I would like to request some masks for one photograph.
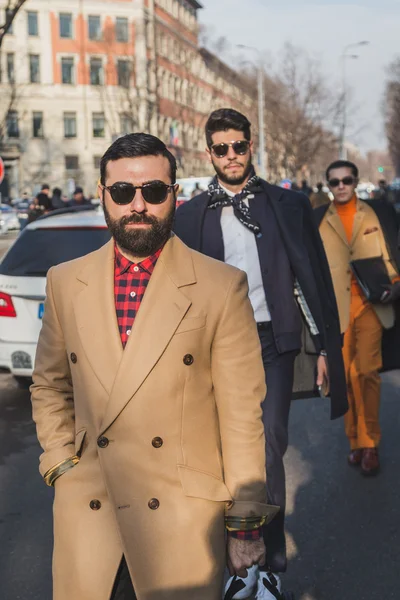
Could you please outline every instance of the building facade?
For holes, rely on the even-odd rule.
[[[210,168],[205,153],[204,125],[210,111],[221,106],[233,106],[249,115],[254,109],[255,99],[237,73],[198,45],[198,12],[202,7],[196,0],[77,0],[28,0],[19,12],[3,42],[0,60],[0,153],[6,165],[8,191],[2,193],[16,198],[24,192],[35,193],[43,182],[62,188],[65,194],[71,194],[75,185],[81,185],[87,194],[94,194],[98,179],[100,158],[111,142],[119,136],[134,131],[147,131],[159,136],[177,156],[180,177],[208,175]],[[0,10],[4,10],[7,0],[0,0]]]

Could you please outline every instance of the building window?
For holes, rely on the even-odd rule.
[[[92,121],[93,137],[96,138],[104,138],[105,136],[105,120],[104,113],[93,113]]]
[[[14,53],[7,53],[7,70],[8,82],[11,84],[15,83],[15,57]]]
[[[97,16],[89,15],[88,20],[88,29],[89,39],[92,40],[101,40],[102,37],[101,22],[100,16]]]
[[[9,9],[5,11],[5,21],[7,24],[7,22],[10,17],[12,12],[11,9]],[[6,34],[12,34],[14,33],[13,28],[13,24],[12,22],[6,32]]]
[[[65,159],[65,169],[69,171],[78,170],[79,168],[79,157],[74,155],[70,155],[68,157],[66,154]]]
[[[99,58],[90,58],[90,81],[91,85],[102,85],[103,81],[103,69],[102,60]]]
[[[127,114],[121,114],[120,117],[120,132],[123,136],[124,135],[132,133],[133,129],[133,120],[131,115]]]
[[[77,137],[77,124],[76,113],[74,112],[65,112],[64,115],[64,137],[67,138],[73,138]]]
[[[128,18],[122,17],[117,17],[116,20],[116,40],[119,42],[127,42],[129,41]]]
[[[11,138],[18,138],[19,136],[19,128],[18,115],[17,111],[12,110],[8,112],[6,120],[7,132],[8,137]]]
[[[62,84],[74,84],[74,57],[63,57],[61,60]]]
[[[101,159],[103,157],[99,156],[94,156],[93,159],[93,163],[94,167],[96,170],[100,169]]]
[[[43,112],[33,112],[33,117],[32,121],[33,129],[33,137],[36,138],[42,138],[44,137],[43,126]]]
[[[30,77],[30,83],[40,83],[40,59],[39,55],[34,54],[36,55],[31,54],[30,56],[29,54]]]
[[[31,36],[38,36],[38,13],[36,12],[29,11],[28,10],[27,15],[28,35]]]
[[[59,17],[60,33],[60,37],[63,38],[67,38],[71,39],[72,37],[72,14],[68,13],[61,13]]]
[[[118,60],[117,63],[118,85],[122,87],[129,88],[130,84],[130,76],[131,70],[129,61],[125,60]]]

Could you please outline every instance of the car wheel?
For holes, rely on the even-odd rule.
[[[14,376],[15,381],[16,381],[19,388],[22,389],[28,390],[31,384],[32,384],[32,380],[30,377]]]

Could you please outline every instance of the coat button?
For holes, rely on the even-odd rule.
[[[189,366],[193,364],[194,360],[193,356],[190,354],[186,354],[183,359],[184,364],[187,366]]]
[[[106,448],[109,444],[109,439],[103,436],[97,440],[97,443],[98,447],[102,448]]]
[[[100,509],[101,507],[101,503],[99,500],[95,499],[90,501],[89,505],[91,509],[96,511]]]
[[[159,500],[155,498],[152,498],[148,503],[149,508],[152,510],[156,510],[159,508],[160,504]]]
[[[158,449],[159,447],[160,449],[163,444],[163,439],[160,437],[155,437],[152,441],[152,445],[153,447]]]
[[[70,356],[71,362],[75,364],[76,362],[77,364],[77,355],[75,353],[71,353]]]

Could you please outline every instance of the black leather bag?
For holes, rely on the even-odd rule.
[[[367,300],[372,303],[377,303],[381,302],[391,286],[391,281],[384,261],[382,257],[374,257],[372,258],[362,259],[351,261],[350,264],[351,269]]]

